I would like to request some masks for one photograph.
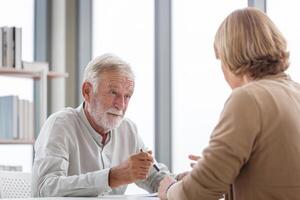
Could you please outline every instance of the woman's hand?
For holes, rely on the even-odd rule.
[[[186,171],[182,173],[180,173],[176,176],[176,180],[179,181],[181,180],[190,173],[190,171]],[[189,159],[193,161],[196,161],[202,158],[200,156],[192,155],[192,154],[188,156]],[[193,168],[196,163],[194,162],[193,162],[189,165]]]
[[[199,156],[197,156],[192,154],[188,156],[190,160],[195,161],[197,161],[195,162],[193,162],[189,165],[193,168],[195,166],[196,162],[200,159],[202,158]]]

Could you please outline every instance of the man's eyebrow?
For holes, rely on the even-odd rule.
[[[131,89],[128,93],[129,95],[133,95],[134,91],[132,90]]]

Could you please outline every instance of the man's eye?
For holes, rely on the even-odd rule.
[[[118,93],[115,91],[110,91],[110,94],[115,95]]]
[[[131,95],[125,95],[126,100],[127,99],[130,99],[131,97]]]

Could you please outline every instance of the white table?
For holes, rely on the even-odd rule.
[[[117,196],[112,196],[94,197],[54,197],[36,198],[19,198],[15,200],[159,200],[159,198],[157,197],[150,197],[138,195],[115,195]],[[9,199],[0,199],[3,200],[14,200],[11,198]]]

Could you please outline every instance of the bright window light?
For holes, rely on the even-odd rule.
[[[22,59],[28,61],[33,61],[34,47],[34,0],[1,0],[0,3],[0,26],[14,26],[22,28]]]
[[[22,60],[31,61],[33,60],[34,36],[34,0],[0,0],[0,26],[14,26],[22,28]],[[0,168],[7,170],[15,170],[21,166],[21,170],[25,172],[31,172],[33,155],[33,145],[12,145],[6,144],[4,145],[0,145]],[[17,78],[5,76],[0,76],[0,96],[9,95],[18,95],[20,99],[33,100],[33,80],[25,78]]]
[[[267,13],[282,33],[286,39],[288,44],[288,49],[290,52],[290,64],[289,68],[287,72],[291,77],[294,81],[300,82],[300,56],[299,58],[300,50],[300,25],[298,20],[300,17],[299,6],[300,8],[300,1],[286,0],[284,1],[267,1]]]
[[[93,3],[93,52],[93,57],[106,53],[111,53],[115,54],[131,64],[136,77],[135,82],[135,90],[129,104],[126,116],[135,122],[138,128],[139,133],[148,147],[154,151],[154,64],[154,0],[94,0]],[[125,193],[145,193],[145,191],[141,190],[131,184]]]
[[[174,172],[181,172],[186,170],[190,170],[190,162],[188,159],[188,154],[193,154],[200,155],[202,151],[208,144],[209,138],[222,110],[224,104],[230,93],[230,89],[223,77],[220,64],[216,59],[214,54],[213,43],[215,34],[220,24],[230,12],[236,9],[246,7],[248,0],[225,1],[213,0],[209,1],[189,0],[173,0],[173,56],[173,99],[173,133],[172,144],[173,168]]]

